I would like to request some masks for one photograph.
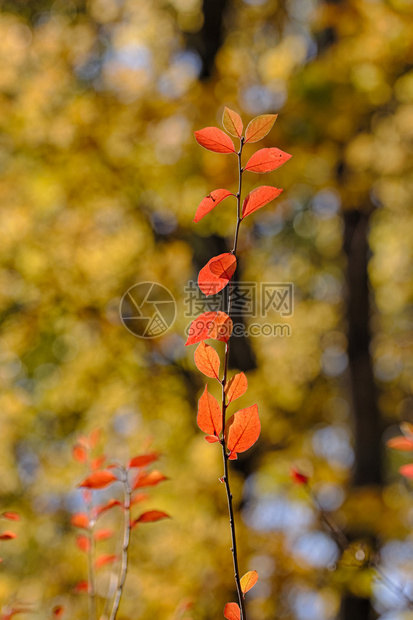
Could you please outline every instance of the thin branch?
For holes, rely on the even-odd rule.
[[[130,515],[131,499],[131,490],[128,478],[128,470],[123,467],[122,466],[121,471],[122,476],[121,479],[124,489],[124,503],[123,507],[124,511],[124,528],[122,548],[121,559],[121,564],[118,583],[109,620],[115,620],[118,610],[127,574],[128,560],[128,551],[130,539],[131,525]]]
[[[227,496],[232,545],[231,550],[233,558],[234,574],[240,610],[240,620],[247,620],[243,595],[240,582],[236,536],[233,505],[233,497],[230,489],[229,476],[228,458],[225,436],[226,412],[227,406],[225,388],[226,390],[227,380],[230,346],[228,340],[225,346],[225,352],[223,376],[221,383],[222,385],[222,425],[223,433],[220,441],[222,448],[224,471],[224,475],[223,479],[225,486]],[[237,196],[237,219],[234,237],[234,244],[232,254],[236,256],[239,229],[242,218],[241,213],[242,169],[241,158],[244,139],[241,138],[240,145],[240,149],[238,153],[239,175],[239,183]],[[226,314],[230,317],[233,289],[232,277],[229,283],[229,289]]]

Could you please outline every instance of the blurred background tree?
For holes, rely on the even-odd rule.
[[[19,538],[1,552],[0,600],[32,603],[40,619],[56,604],[63,604],[70,618],[85,618],[86,600],[71,590],[87,574],[83,555],[76,549],[70,519],[81,499],[75,488],[83,473],[73,465],[71,450],[78,434],[102,427],[107,453],[122,461],[151,445],[163,453],[162,469],[170,478],[147,503],[174,515],[172,520],[134,532],[132,561],[122,608],[123,618],[171,618],[182,599],[194,602],[186,617],[202,620],[222,617],[223,604],[233,593],[230,547],[219,451],[205,443],[195,424],[196,405],[203,383],[184,344],[189,312],[183,289],[212,255],[226,250],[232,234],[233,214],[225,203],[196,227],[191,222],[199,201],[214,188],[237,186],[231,159],[198,149],[192,130],[219,123],[224,104],[248,118],[267,111],[281,114],[266,143],[294,154],[290,164],[264,181],[285,188],[281,198],[242,226],[239,278],[248,282],[293,282],[294,315],[286,318],[274,312],[266,321],[290,326],[291,336],[238,338],[231,361],[234,368],[249,370],[248,403],[258,401],[264,432],[258,445],[237,462],[234,496],[239,499],[242,570],[257,569],[261,579],[248,598],[249,617],[307,620],[400,618],[404,600],[378,581],[351,552],[341,560],[337,544],[321,527],[307,495],[291,485],[289,474],[292,463],[311,475],[317,500],[358,545],[380,549],[385,570],[412,595],[412,499],[396,471],[405,458],[388,454],[382,447],[401,419],[413,421],[412,305],[413,163],[413,6],[411,0],[154,0],[3,0],[0,4],[0,222],[1,396],[1,507],[20,511]],[[134,338],[120,323],[118,305],[128,287],[148,280],[165,285],[177,299],[178,317],[172,329],[156,340]],[[110,571],[102,571],[101,592]]]

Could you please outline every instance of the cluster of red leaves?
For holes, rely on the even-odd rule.
[[[413,452],[413,425],[409,423],[405,422],[400,425],[403,435],[393,438],[387,441],[387,446],[398,451],[405,452]],[[399,472],[405,477],[409,479],[413,479],[413,463],[409,463],[400,467]]]
[[[92,543],[108,540],[114,536],[115,532],[109,528],[96,528],[97,523],[100,516],[116,507],[123,507],[123,503],[113,496],[103,504],[92,505],[92,491],[101,490],[122,481],[116,473],[118,466],[111,464],[106,464],[106,457],[103,455],[92,459],[92,452],[96,444],[98,436],[93,434],[89,437],[80,437],[73,449],[73,455],[74,459],[89,466],[90,472],[77,487],[82,488],[86,505],[90,505],[88,512],[77,512],[72,515],[71,524],[75,527],[85,532],[76,536],[76,544],[81,551],[89,553]],[[158,470],[147,471],[148,466],[158,460],[160,455],[156,452],[149,452],[132,458],[125,469],[130,480],[131,497],[130,502],[131,507],[145,500],[148,496],[141,492],[142,488],[155,486],[168,479]],[[149,510],[130,520],[130,529],[134,529],[139,524],[158,521],[170,517],[167,513],[157,510]],[[105,553],[97,556],[93,564],[95,570],[99,569],[108,564],[112,564],[119,559],[117,555]],[[88,582],[80,582],[74,588],[74,592],[88,592]]]

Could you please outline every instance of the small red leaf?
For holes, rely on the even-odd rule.
[[[193,221],[197,223],[208,213],[216,206],[225,199],[231,195],[234,195],[226,189],[218,189],[213,191],[204,198],[201,202],[198,207]]]
[[[62,618],[64,613],[64,609],[62,605],[58,605],[54,607],[52,611],[53,617],[58,619]]]
[[[222,414],[220,406],[215,397],[208,392],[208,386],[206,385],[203,393],[199,400],[197,418],[197,423],[200,429],[208,435],[214,435],[218,437],[222,429]]]
[[[401,467],[400,467],[399,471],[402,475],[406,477],[406,478],[413,479],[413,462],[412,464],[408,464]]]
[[[278,168],[291,158],[291,155],[276,148],[265,148],[256,152],[248,161],[244,169],[256,173],[263,173],[272,171]]]
[[[89,518],[87,514],[83,513],[76,513],[72,515],[71,520],[71,524],[75,527],[84,529],[88,529],[89,527]]]
[[[242,212],[242,217],[244,218],[254,212],[258,210],[273,200],[281,194],[283,190],[274,187],[268,186],[261,186],[251,191],[246,197],[243,203]]]
[[[101,471],[97,471],[93,473],[84,480],[78,486],[82,488],[96,489],[100,489],[104,488],[115,482],[119,480],[114,473],[108,470],[103,470]]]
[[[155,522],[167,518],[171,518],[168,514],[162,511],[156,510],[151,510],[141,514],[138,518],[133,521],[132,527],[139,523],[144,523]]]
[[[227,406],[234,400],[242,396],[246,392],[248,385],[247,378],[243,372],[241,372],[233,376],[225,386],[225,391],[227,398]]]
[[[154,462],[159,459],[159,453],[154,452],[141,455],[132,458],[129,463],[129,468],[138,467],[144,467]]]
[[[74,459],[79,462],[84,463],[87,461],[88,456],[87,451],[84,446],[77,444],[73,447],[72,454]]]
[[[224,109],[222,121],[223,125],[227,132],[234,136],[241,138],[243,129],[243,124],[240,115],[236,112],[226,107]]]
[[[80,581],[82,582],[78,582],[73,588],[73,592],[78,593],[83,592],[87,592],[89,588],[88,583],[87,581]]]
[[[155,486],[164,481],[168,479],[167,477],[157,470],[154,470],[148,473],[144,472],[140,472],[135,479],[132,490],[136,490],[138,488],[151,486]]]
[[[209,260],[207,264],[201,270],[198,277],[198,285],[202,292],[207,296],[215,294],[223,289],[228,283],[236,269],[236,257],[231,253],[224,253]]]
[[[242,577],[240,581],[241,589],[244,595],[245,595],[245,593],[252,589],[257,582],[258,580],[258,574],[256,570],[252,570],[254,571],[249,571]]]
[[[228,620],[240,620],[240,609],[238,604],[236,603],[228,603],[225,605],[224,612],[224,617]]]
[[[208,127],[194,132],[195,138],[200,145],[211,151],[219,153],[236,153],[235,148],[231,138],[218,128],[214,127]]]
[[[294,482],[298,484],[305,485],[307,484],[309,480],[309,476],[301,472],[295,468],[291,468],[291,476]]]
[[[219,380],[220,357],[214,348],[203,341],[201,341],[194,353],[195,364],[200,371],[207,376]]]
[[[76,543],[79,549],[84,552],[88,552],[90,548],[90,541],[88,537],[83,535],[80,535],[76,537]]]
[[[220,341],[227,342],[231,335],[233,326],[231,318],[226,313],[219,311],[215,312],[212,311],[204,313],[192,321],[192,322],[189,328],[189,334],[185,345],[190,345],[211,338]]]
[[[112,554],[104,554],[100,556],[95,560],[94,565],[96,569],[100,568],[107,564],[112,563],[117,560],[117,556]]]
[[[261,115],[253,119],[248,125],[246,131],[245,138],[245,142],[253,143],[258,141],[267,135],[272,128],[276,120],[278,115],[268,114],[264,114],[266,115]]]
[[[110,499],[106,504],[98,506],[96,509],[96,516],[99,516],[106,511],[114,507],[114,506],[118,506],[122,505],[120,501],[114,499]]]
[[[131,498],[131,506],[141,502],[147,499],[148,499],[149,495],[144,493],[135,493]]]
[[[211,435],[207,435],[206,434],[205,439],[208,443],[215,443],[219,441],[219,438],[215,436]]]
[[[94,471],[98,469],[102,466],[106,459],[106,456],[104,455],[101,456],[96,458],[92,460],[91,465],[92,470],[94,470]]]
[[[13,532],[9,531],[6,531],[1,534],[0,535],[0,539],[1,541],[5,541],[15,539],[17,538],[17,534]]]
[[[15,521],[19,521],[20,519],[20,514],[14,511],[7,511],[3,513],[0,516],[8,520]]]
[[[391,439],[387,441],[386,445],[390,448],[400,451],[413,451],[413,440],[406,437],[400,436]]]
[[[112,537],[114,533],[113,530],[109,529],[102,528],[94,533],[94,537],[95,541],[99,541],[106,540]]]
[[[226,441],[227,447],[231,454],[243,452],[249,449],[257,440],[260,434],[261,427],[259,418],[257,405],[256,404],[247,408],[237,411],[229,421],[225,433],[227,437]]]

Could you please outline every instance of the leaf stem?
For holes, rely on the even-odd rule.
[[[247,620],[243,595],[241,587],[238,563],[238,557],[232,494],[230,489],[229,476],[228,458],[225,436],[226,412],[227,406],[225,389],[226,389],[228,369],[230,345],[228,340],[225,346],[225,351],[223,377],[221,382],[222,388],[222,437],[220,441],[222,448],[224,471],[224,475],[223,479],[225,486],[227,498],[232,545],[231,550],[233,559],[234,571],[234,575],[240,610],[240,620]],[[240,139],[240,149],[237,154],[238,158],[239,180],[238,192],[236,196],[237,200],[237,217],[232,254],[236,255],[240,224],[242,220],[241,213],[241,205],[242,175],[243,171],[241,163],[241,158],[244,141],[244,137]],[[227,313],[230,317],[233,288],[232,277],[229,283],[229,290],[227,304]]]
[[[122,547],[121,558],[121,564],[118,582],[113,604],[109,619],[110,620],[115,620],[118,610],[126,578],[128,563],[128,551],[130,539],[131,526],[130,524],[131,490],[128,478],[128,470],[123,467],[121,469],[121,479],[124,489],[124,502],[123,506],[124,514],[124,527]]]

